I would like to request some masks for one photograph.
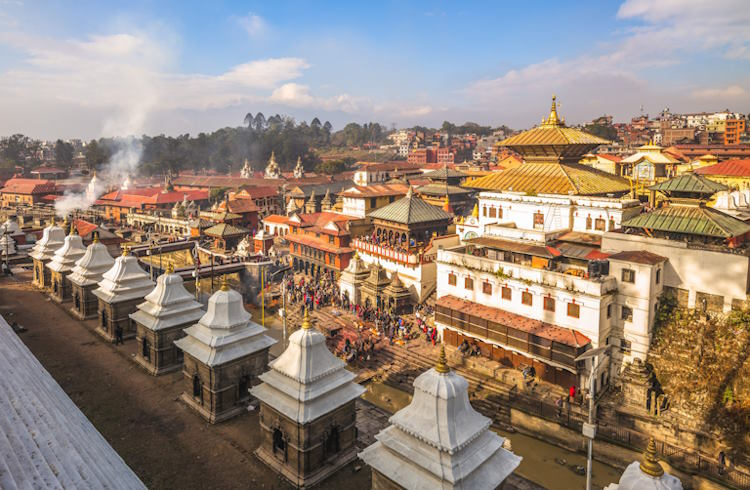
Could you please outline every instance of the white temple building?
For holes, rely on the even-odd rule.
[[[265,170],[265,179],[277,179],[281,177],[281,171],[275,159],[275,152],[272,151],[272,153],[269,159],[268,164]]]
[[[654,439],[652,437],[644,454],[642,463],[635,461],[628,466],[623,473],[619,482],[608,485],[604,490],[683,490],[683,485],[679,479],[665,472],[658,460]]]
[[[62,227],[57,226],[54,219],[51,224],[44,229],[42,237],[34,246],[29,254],[33,258],[34,268],[33,282],[37,287],[45,288],[51,284],[51,277],[50,272],[45,266],[52,258],[56,250],[62,246],[65,238],[65,232]]]
[[[146,272],[140,267],[137,257],[130,255],[126,248],[122,255],[115,260],[113,265],[108,271],[104,273],[97,289],[92,292],[98,298],[99,326],[96,331],[104,336],[106,340],[115,341],[119,338],[124,339],[135,337],[135,327],[128,315],[134,312],[138,304],[154,287],[154,283]]]
[[[53,256],[46,266],[51,272],[51,287],[50,294],[53,299],[59,302],[68,301],[71,297],[71,283],[64,278],[73,268],[75,264],[86,252],[86,248],[83,244],[82,238],[78,235],[75,229],[75,225],[71,223],[70,233],[65,237],[63,246],[56,250]]]
[[[366,389],[354,382],[355,374],[346,369],[346,364],[329,351],[323,334],[311,326],[307,310],[301,327],[290,336],[288,348],[269,365],[270,370],[259,377],[263,383],[251,389],[251,394],[261,401],[260,419],[262,442],[255,454],[269,466],[300,487],[307,487],[321,481],[356,458],[356,420],[355,401]]]
[[[339,283],[340,290],[342,298],[347,298],[352,304],[360,304],[361,296],[360,287],[370,274],[370,269],[364,262],[356,251],[346,269],[342,271]]]
[[[491,420],[475,411],[469,402],[467,381],[447,366],[443,347],[438,365],[422,374],[414,381],[414,395],[411,403],[390,418],[391,425],[376,435],[376,442],[359,453],[359,457],[371,467],[374,488],[401,488],[413,490],[456,489],[496,489],[518,467],[522,458],[503,448],[504,439],[490,430]]]
[[[97,297],[93,295],[93,290],[97,288],[99,283],[102,279],[103,274],[113,266],[114,262],[105,245],[99,242],[98,236],[94,236],[94,240],[86,249],[85,253],[76,263],[67,277],[71,284],[74,305],[72,311],[79,319],[87,319],[97,315]]]
[[[225,420],[242,412],[249,397],[248,388],[265,369],[268,361],[268,350],[277,341],[266,335],[267,329],[251,320],[251,314],[245,310],[241,294],[230,289],[225,276],[221,289],[210,296],[206,313],[195,324],[184,330],[186,335],[173,343],[184,352],[183,372],[188,389],[182,395],[182,400],[212,423]]]
[[[198,321],[204,314],[201,304],[185,289],[182,277],[174,272],[173,266],[169,264],[166,273],[157,278],[156,286],[137,307],[136,311],[128,316],[136,323],[136,338],[138,345],[135,360],[152,374],[160,374],[180,368],[182,364],[182,351],[174,345],[174,341],[184,336],[183,328]]]
[[[6,255],[9,257],[14,255],[17,253],[16,242],[12,237],[10,233],[3,233],[0,237],[0,256],[5,257]]]

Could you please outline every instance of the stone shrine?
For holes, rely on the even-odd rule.
[[[255,454],[265,463],[299,488],[308,487],[320,482],[356,458],[356,421],[355,400],[366,390],[354,382],[355,374],[345,369],[345,363],[333,355],[327,348],[324,335],[311,327],[309,314],[306,310],[301,328],[290,335],[288,348],[269,365],[270,370],[259,377],[264,382],[250,391],[260,402],[260,420],[262,440]]]
[[[81,238],[77,233],[75,225],[71,223],[69,236],[65,237],[63,246],[56,250],[53,257],[46,266],[50,271],[51,288],[48,292],[51,298],[55,301],[59,303],[70,301],[72,297],[72,288],[71,283],[66,277],[73,268],[78,260],[86,253],[86,249]]]
[[[171,263],[164,274],[158,277],[156,286],[144,299],[145,301],[137,306],[137,311],[129,315],[136,325],[136,339],[138,346],[134,360],[152,375],[159,375],[181,368],[183,361],[182,351],[173,343],[184,336],[184,328],[198,321],[204,314],[202,307],[184,287],[182,278],[175,272]]]
[[[370,275],[370,271],[360,257],[356,250],[346,269],[342,271],[339,284],[343,301],[348,301],[353,304],[360,304],[360,288],[363,283]]]
[[[241,294],[230,289],[225,275],[221,288],[209,298],[207,311],[198,322],[185,330],[186,336],[176,341],[175,345],[183,351],[183,377],[187,389],[180,397],[186,404],[211,423],[218,423],[245,411],[249,396],[248,390],[268,365],[268,350],[276,341],[265,334],[267,330],[251,320],[251,315],[245,310]]]
[[[29,254],[32,258],[34,271],[32,284],[43,289],[51,286],[51,277],[50,270],[46,268],[46,264],[52,259],[54,252],[62,246],[65,238],[65,232],[62,227],[57,226],[53,218],[50,225],[43,230],[43,236],[34,246]]]
[[[135,337],[135,326],[129,315],[136,310],[137,306],[154,287],[154,282],[150,280],[149,274],[140,267],[137,257],[130,255],[128,249],[124,249],[123,254],[114,261],[114,266],[104,273],[97,289],[92,292],[98,299],[99,326],[95,331],[111,342],[116,342],[119,336],[123,340]]]
[[[503,448],[504,439],[490,430],[491,420],[475,411],[468,400],[468,381],[447,367],[444,346],[437,365],[414,380],[414,395],[411,403],[390,418],[391,425],[376,435],[376,442],[359,453],[359,457],[372,468],[372,490],[413,489],[425,490],[442,489],[498,489],[520,463],[522,458]]]
[[[73,306],[70,311],[78,318],[82,320],[93,318],[97,316],[98,308],[98,298],[92,293],[102,279],[102,275],[113,266],[114,260],[109,253],[106,246],[99,242],[98,235],[95,235],[93,241],[87,248],[85,253],[75,264],[67,278],[71,285],[71,294],[73,301]]]

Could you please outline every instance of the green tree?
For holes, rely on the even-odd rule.
[[[64,168],[69,168],[72,164],[74,153],[74,148],[70,143],[62,141],[61,139],[58,139],[55,144],[55,155],[56,163]]]
[[[244,119],[244,123],[248,126],[246,127],[251,128],[254,123],[254,118],[253,113],[249,112],[245,115]]]
[[[89,170],[95,170],[110,157],[106,149],[95,140],[91,140],[86,146],[84,154]]]

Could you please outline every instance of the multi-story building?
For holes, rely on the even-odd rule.
[[[182,202],[186,200],[194,202],[196,206],[207,206],[209,199],[209,192],[205,190],[174,190],[170,185],[163,187],[155,187],[131,189],[122,189],[105,194],[95,201],[95,207],[103,211],[106,218],[117,223],[123,223],[127,221],[127,217],[131,212],[148,211],[160,211],[168,215],[176,203]]]
[[[737,119],[732,118],[725,121],[724,141],[724,145],[739,144],[742,135],[746,130],[746,122],[745,118]]]
[[[359,162],[359,168],[355,171],[353,179],[354,183],[359,186],[365,186],[373,184],[380,184],[385,183],[394,178],[402,177],[412,175],[420,175],[422,172],[420,165],[409,162],[391,162],[381,163]]]
[[[407,161],[411,164],[429,164],[433,163],[444,164],[454,164],[455,151],[448,147],[430,147],[428,148],[418,148],[409,153]]]
[[[56,193],[56,186],[54,182],[49,180],[16,178],[12,178],[7,181],[2,189],[0,189],[0,207],[5,208],[14,207],[20,205],[32,205],[41,202],[43,197],[47,195]]]
[[[364,218],[373,211],[389,204],[406,195],[409,188],[408,184],[395,183],[393,184],[380,184],[356,185],[347,189],[340,194],[343,200],[342,214],[360,218]]]

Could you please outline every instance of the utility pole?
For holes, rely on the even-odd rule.
[[[262,326],[265,327],[265,281],[264,283],[265,276],[265,266],[261,266],[261,296],[262,318]]]
[[[589,379],[589,407],[588,422],[583,424],[582,433],[588,439],[587,458],[586,486],[586,490],[591,490],[592,480],[593,450],[593,441],[596,435],[595,412],[596,407],[595,396],[596,370],[599,364],[598,361],[600,355],[608,355],[609,345],[587,351],[575,359],[575,362],[584,361],[588,359],[592,359],[592,364]]]

